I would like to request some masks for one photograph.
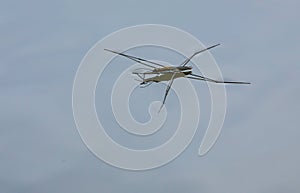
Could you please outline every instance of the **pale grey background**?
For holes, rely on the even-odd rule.
[[[299,192],[300,162],[299,150],[300,142],[299,120],[300,109],[299,100],[300,94],[297,76],[299,72],[300,30],[298,9],[300,5],[299,1],[235,1],[165,1],[109,1],[0,1],[0,83],[1,87],[0,98],[1,115],[0,144],[0,192],[156,192],[203,192],[207,193],[224,192],[259,192],[263,193],[286,192]],[[124,27],[146,23],[157,23],[175,26],[191,33],[207,45],[221,42],[222,46],[212,52],[220,66],[224,76],[233,79],[251,81],[252,85],[248,87],[227,87],[228,110],[221,136],[212,150],[205,157],[197,157],[197,151],[205,127],[201,127],[190,147],[178,158],[169,164],[158,169],[142,172],[133,172],[117,169],[102,162],[90,153],[81,140],[73,120],[71,102],[72,85],[76,70],[82,58],[91,46],[109,33]],[[146,96],[150,99],[160,100],[164,86],[157,85],[144,92],[153,93]],[[144,108],[141,98],[143,91],[137,91],[133,96],[134,100]],[[205,86],[198,86],[198,93],[209,99]],[[177,104],[177,98],[171,94],[167,105],[171,107]],[[111,132],[124,143],[132,141],[115,132]],[[111,118],[109,109],[107,114],[101,112],[101,119]],[[171,135],[171,126],[166,129],[162,138]],[[139,120],[147,121],[147,116],[136,113]],[[139,139],[130,145],[139,146],[144,140]],[[98,91],[99,100],[107,100],[106,94],[101,95]],[[115,76],[122,69],[109,71]],[[151,141],[145,139],[145,146],[152,146]],[[114,127],[116,123],[107,121],[107,125]],[[103,92],[109,91],[110,82],[107,87]],[[170,119],[167,123],[174,124]],[[178,114],[174,112],[175,120]],[[203,106],[207,106],[204,99]]]

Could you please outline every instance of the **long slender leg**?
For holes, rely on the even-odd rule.
[[[231,84],[252,84],[248,82],[234,81],[221,81],[212,79],[202,76],[195,74],[189,74],[191,75],[186,77],[192,79],[207,81],[210,82],[218,83]]]
[[[217,44],[212,46],[211,46],[202,50],[196,52],[188,58],[182,63],[181,62],[180,66],[184,66],[188,64],[193,57],[203,52],[215,47],[220,45],[221,44]]]
[[[172,85],[174,80],[174,78],[177,72],[174,72],[171,78],[171,79],[168,84],[164,97],[162,104],[159,110],[159,112],[160,112],[165,103],[167,96]]]

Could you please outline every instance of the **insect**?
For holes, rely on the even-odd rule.
[[[162,104],[159,110],[160,111],[164,105],[169,92],[171,87],[173,83],[176,78],[186,78],[205,81],[220,84],[250,84],[249,82],[231,81],[222,81],[216,80],[206,77],[192,73],[192,66],[186,66],[191,60],[192,58],[201,53],[220,45],[219,43],[215,45],[211,46],[196,52],[189,57],[184,60],[180,65],[176,66],[167,66],[148,60],[119,52],[107,49],[103,49],[113,53],[127,58],[143,65],[148,68],[141,68],[134,70],[133,74],[137,75],[140,79],[140,87],[144,87],[148,86],[154,82],[156,83],[164,81],[169,81],[166,89]]]

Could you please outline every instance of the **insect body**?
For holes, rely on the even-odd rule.
[[[216,80],[206,77],[192,73],[192,66],[186,66],[190,61],[193,57],[203,52],[220,45],[221,44],[217,44],[196,52],[189,57],[184,60],[179,66],[165,66],[161,64],[152,61],[137,57],[107,49],[105,50],[122,56],[132,60],[139,63],[148,68],[140,68],[132,73],[136,75],[140,78],[140,86],[149,85],[154,82],[154,83],[165,81],[169,81],[160,110],[163,106],[165,104],[166,98],[173,83],[174,79],[179,78],[186,78],[205,81],[216,83],[231,84],[251,84],[248,82],[226,81],[222,81]],[[145,77],[150,76],[152,77]]]

